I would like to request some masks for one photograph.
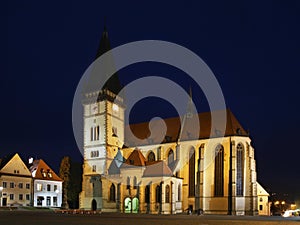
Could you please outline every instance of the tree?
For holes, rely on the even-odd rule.
[[[71,169],[69,185],[68,189],[68,193],[67,195],[68,199],[69,207],[73,209],[79,208],[79,193],[81,192],[82,182],[82,163],[72,161],[71,164]]]
[[[59,171],[59,175],[63,180],[63,191],[62,208],[67,209],[69,208],[68,201],[68,190],[70,179],[70,173],[71,161],[70,157],[66,156],[62,158]]]

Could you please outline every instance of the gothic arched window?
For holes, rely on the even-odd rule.
[[[195,195],[195,152],[194,148],[191,148],[189,152],[189,197],[194,197]]]
[[[172,149],[171,149],[168,154],[168,165],[170,166],[174,161],[174,153]]]
[[[116,198],[115,197],[116,193],[115,186],[113,183],[110,187],[110,192],[109,199],[110,201],[115,202]]]
[[[236,195],[239,196],[243,196],[243,187],[244,181],[243,183],[244,177],[244,148],[242,144],[240,142],[237,146],[236,159],[237,174],[236,181]]]
[[[133,181],[134,188],[135,190],[138,186],[137,178],[138,177],[134,176]]]
[[[155,156],[154,152],[151,151],[148,155],[148,161],[151,162],[155,161]]]
[[[170,203],[170,186],[168,185],[166,185],[165,190],[165,203]]]
[[[147,185],[145,188],[145,203],[150,203],[150,185]]]
[[[127,189],[130,189],[130,177],[127,177]]]
[[[161,190],[160,185],[157,185],[155,191],[156,203],[161,203]]]
[[[181,201],[181,186],[179,183],[178,188],[178,196],[177,197],[178,201]]]
[[[222,145],[218,145],[215,150],[215,163],[214,182],[214,196],[218,197],[222,197],[224,194],[224,149]]]

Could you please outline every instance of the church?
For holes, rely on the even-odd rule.
[[[90,88],[85,89],[82,102],[83,108],[83,142],[84,156],[82,190],[80,194],[80,209],[99,210],[106,212],[163,214],[174,214],[200,211],[206,214],[251,215],[258,215],[256,164],[254,150],[248,133],[229,109],[225,110],[227,120],[225,134],[220,136],[216,130],[214,137],[210,135],[211,127],[211,112],[195,114],[188,112],[183,116],[164,119],[167,129],[163,142],[149,137],[149,122],[125,125],[124,116],[126,108],[123,97],[117,96],[122,87],[116,73],[104,86],[102,90]],[[96,58],[111,49],[107,30],[104,28]],[[145,142],[137,144],[127,134],[128,129]],[[192,129],[196,119],[201,125],[199,135]],[[184,120],[184,124],[179,123]]]

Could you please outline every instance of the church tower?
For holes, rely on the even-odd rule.
[[[80,195],[80,208],[85,209],[100,209],[104,211],[109,201],[109,196],[103,191],[110,187],[110,182],[105,178],[108,172],[108,169],[119,148],[122,148],[124,141],[124,109],[123,98],[117,95],[122,87],[116,72],[105,84],[101,90],[99,90],[100,83],[94,82],[106,76],[106,74],[99,74],[91,73],[88,81],[84,89],[82,105],[83,103],[83,116],[84,130],[83,135],[84,140],[83,144],[84,150],[83,178],[82,187],[82,191]],[[106,28],[104,28],[96,56],[96,59],[111,49]],[[113,66],[113,60],[111,56],[110,61],[111,65],[106,66]]]

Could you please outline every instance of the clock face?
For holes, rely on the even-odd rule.
[[[94,114],[98,113],[98,104],[97,103],[92,105],[91,106],[91,110],[92,114]]]

